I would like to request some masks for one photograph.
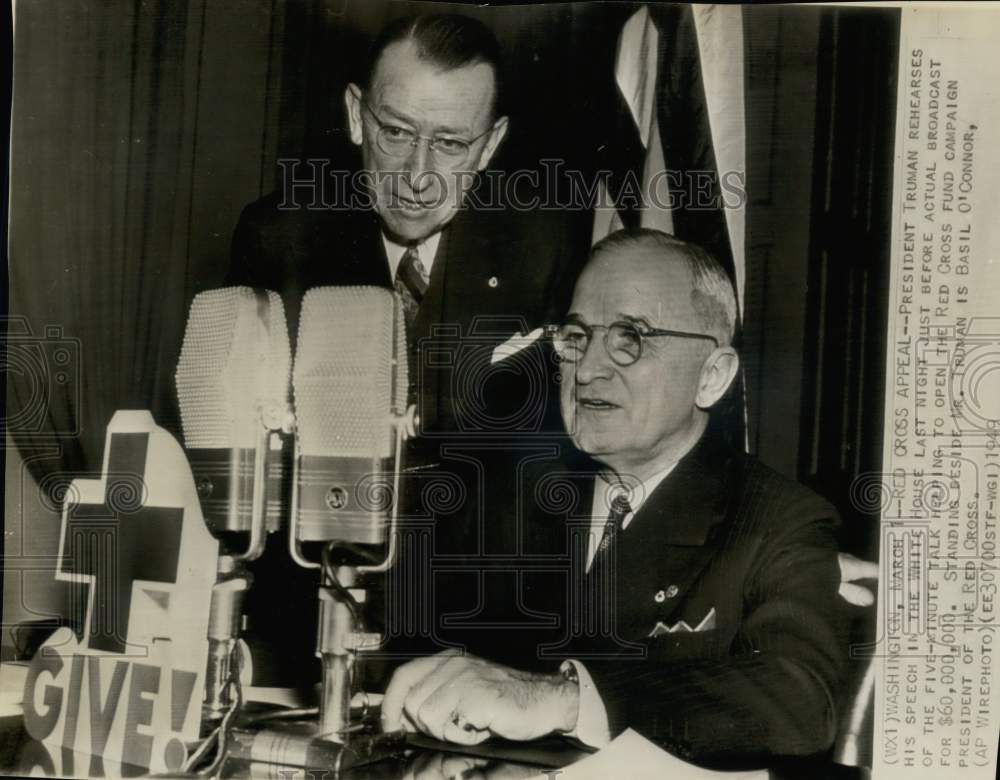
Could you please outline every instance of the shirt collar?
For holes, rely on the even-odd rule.
[[[604,475],[595,476],[594,505],[594,516],[607,516],[612,499],[620,492],[625,491],[628,495],[630,510],[622,522],[622,529],[626,528],[647,498],[673,470],[677,464],[674,463],[645,480],[627,477],[615,478],[609,481]]]
[[[437,231],[415,246],[417,252],[427,274],[430,275],[441,237],[441,231]],[[395,279],[396,272],[403,255],[407,251],[407,246],[399,244],[389,239],[383,232],[382,238],[389,266],[390,278]]]

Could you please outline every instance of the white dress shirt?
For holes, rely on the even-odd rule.
[[[619,492],[626,492],[631,510],[622,521],[621,532],[625,531],[646,499],[671,472],[676,464],[672,465],[643,481],[623,478],[619,481],[610,481],[603,477],[596,477],[595,481],[588,542],[586,571],[590,570],[608,520],[612,500]],[[606,710],[591,676],[580,661],[570,660],[563,663],[563,669],[568,663],[574,667],[579,681],[579,706],[577,722],[571,736],[592,747],[601,747],[610,742],[611,736]]]
[[[441,233],[439,230],[414,247],[429,279],[441,237]],[[396,272],[403,256],[408,247],[391,241],[383,232],[382,237],[388,262],[391,280],[395,280]]]

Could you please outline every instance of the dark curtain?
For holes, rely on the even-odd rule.
[[[227,267],[229,236],[241,205],[260,192],[262,153],[273,130],[266,117],[272,46],[279,46],[280,16],[269,0],[118,0],[106,4],[80,0],[33,0],[16,5],[9,259],[10,323],[4,357],[8,383],[6,427],[38,480],[55,469],[72,474],[100,469],[105,427],[117,408],[149,408],[161,425],[178,433],[173,377],[190,299],[201,289],[219,285]],[[38,454],[55,450],[57,458],[37,459]]]

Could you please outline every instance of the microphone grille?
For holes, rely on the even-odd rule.
[[[283,304],[279,295],[271,291],[240,287],[229,287],[200,293],[192,303],[175,377],[186,447],[192,448],[254,447],[261,406],[282,411],[288,408],[291,356]]]
[[[293,379],[298,441],[301,454],[343,457],[390,457],[393,449],[392,417],[405,413],[408,383],[404,318],[399,297],[383,287],[322,287],[309,290],[303,300]]]

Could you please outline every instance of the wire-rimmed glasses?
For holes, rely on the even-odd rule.
[[[719,343],[716,337],[706,334],[675,330],[649,328],[641,329],[635,324],[625,321],[617,321],[608,325],[588,325],[578,321],[572,320],[561,325],[548,326],[547,331],[551,339],[558,357],[564,362],[575,363],[580,361],[585,354],[595,330],[604,330],[604,346],[612,360],[619,366],[629,366],[639,360],[642,354],[644,340],[648,338],[669,337],[710,340],[717,348]]]
[[[490,132],[491,127],[469,140],[448,135],[423,136],[408,128],[382,120],[364,99],[360,103],[376,122],[376,144],[381,151],[390,156],[400,158],[409,155],[422,139],[428,141],[428,148],[435,158],[450,167],[459,166],[467,160],[472,145],[481,138]]]

